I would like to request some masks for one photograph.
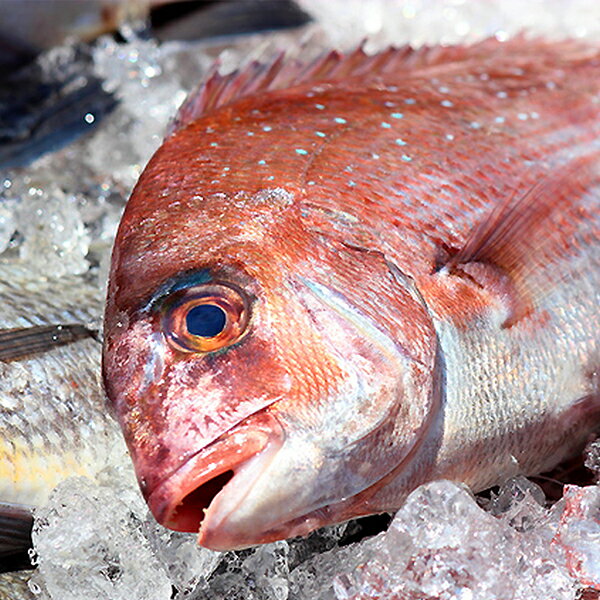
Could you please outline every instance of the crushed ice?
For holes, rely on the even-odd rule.
[[[541,489],[522,477],[509,481],[482,506],[465,488],[450,482],[436,482],[417,488],[397,514],[388,531],[356,543],[345,543],[346,524],[315,532],[305,540],[283,541],[240,552],[217,553],[197,547],[194,536],[167,531],[155,524],[129,475],[113,472],[100,485],[81,478],[68,479],[55,490],[47,506],[38,511],[34,531],[34,560],[38,567],[29,585],[37,597],[56,599],[193,599],[294,600],[392,598],[399,600],[578,599],[584,587],[600,590],[600,486],[569,486],[563,499],[549,509]],[[533,32],[582,37],[600,33],[599,9],[595,0],[575,0],[566,11],[562,0],[547,0],[526,6],[518,0],[479,2],[416,0],[392,3],[381,0],[330,2],[301,0],[301,4],[321,21],[321,31],[313,25],[301,32],[246,37],[227,46],[163,44],[140,38],[132,28],[124,30],[125,44],[103,37],[93,52],[93,70],[119,102],[116,109],[92,132],[59,151],[42,157],[26,168],[9,170],[0,175],[0,264],[21,265],[33,276],[79,275],[97,278],[100,295],[106,278],[110,248],[125,200],[149,157],[159,145],[168,121],[186,94],[219,55],[224,68],[233,68],[243,60],[271,54],[273,48],[297,47],[309,37],[316,45],[352,47],[367,34],[373,34],[372,48],[392,42],[445,43],[494,35],[501,41],[528,24]],[[586,466],[600,477],[600,442],[588,447]],[[92,124],[96,119],[92,105],[85,121]]]
[[[328,528],[303,539],[281,541],[238,552],[218,553],[197,546],[194,534],[175,533],[162,528],[153,521],[136,487],[116,472],[106,474],[104,484],[95,484],[83,478],[71,478],[57,487],[48,504],[37,512],[33,535],[37,568],[29,585],[43,598],[67,600],[83,597],[100,600],[169,600],[225,598],[235,600],[365,600],[373,598],[424,600],[497,600],[505,597],[514,600],[576,600],[584,588],[600,590],[600,486],[568,486],[564,499],[550,508],[545,508],[542,489],[521,476],[507,482],[483,509],[465,487],[445,480],[423,485],[412,493],[385,532],[353,544],[341,545],[347,525]]]

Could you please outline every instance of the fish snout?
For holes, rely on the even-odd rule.
[[[161,481],[155,488],[147,492],[147,502],[156,520],[164,526],[176,531],[189,532],[199,532],[207,512],[215,501],[230,484],[234,486],[240,472],[247,471],[250,466],[265,463],[282,445],[284,436],[282,427],[271,413],[254,414],[244,422],[221,436],[189,458],[169,476]]]

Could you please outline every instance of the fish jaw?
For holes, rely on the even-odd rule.
[[[384,477],[372,483],[363,471],[366,461],[356,456],[344,461],[326,454],[318,439],[289,433],[280,444],[269,443],[265,448],[235,469],[235,474],[208,506],[199,529],[198,545],[217,551],[237,550],[256,545],[306,535],[318,528],[342,522],[358,516],[385,511],[371,502],[371,497],[389,484],[389,477]],[[418,447],[392,475],[392,479],[407,471],[414,471],[413,466],[422,462]]]
[[[146,494],[149,507],[158,522],[172,530],[196,533],[203,523],[205,513],[215,500],[226,488],[229,493],[231,483],[235,489],[239,478],[239,473],[248,469],[248,465],[267,462],[281,446],[284,436],[283,431],[277,420],[268,412],[250,416],[247,422],[222,436],[185,461],[178,469],[163,480]]]
[[[228,551],[307,534],[314,529],[340,521],[335,503],[330,504],[345,477],[343,470],[332,469],[318,444],[298,436],[287,437],[274,415],[265,413],[249,424],[227,434],[189,460],[150,494],[147,501],[155,517],[162,525],[177,531],[198,532],[198,544],[211,550]]]
[[[234,477],[208,507],[198,535],[198,543],[207,548],[220,551],[244,548],[255,545],[307,534],[314,529],[332,523],[331,519],[320,520],[308,517],[323,501],[320,486],[316,487],[315,482],[318,478],[318,470],[324,459],[317,446],[302,443],[303,449],[288,439],[282,445],[270,444],[261,452],[243,464]]]
[[[327,508],[327,487],[319,476],[325,460],[317,444],[298,437],[288,438],[275,414],[266,411],[249,417],[247,422],[224,435],[189,459],[178,469],[147,494],[147,502],[156,520],[164,526],[177,531],[198,532],[198,545],[218,551],[227,551],[306,534],[317,528],[337,521],[337,513]],[[338,488],[336,471],[329,470],[330,488]]]

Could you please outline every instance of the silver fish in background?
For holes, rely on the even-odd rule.
[[[31,509],[44,503],[52,489],[61,481],[72,475],[84,475],[93,478],[109,464],[117,464],[126,455],[120,434],[106,406],[99,378],[100,345],[94,329],[100,314],[99,294],[96,287],[85,282],[82,277],[66,277],[54,280],[24,278],[20,272],[5,265],[0,270],[0,456],[0,567],[7,556],[30,546]]]

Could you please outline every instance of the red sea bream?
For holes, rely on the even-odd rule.
[[[573,42],[549,43],[518,38],[503,44],[493,39],[468,47],[390,50],[369,57],[360,50],[345,56],[333,53],[307,65],[280,58],[270,65],[253,64],[229,76],[214,75],[185,102],[168,135],[142,175],[128,203],[115,243],[105,319],[104,382],[122,426],[144,495],[158,521],[173,529],[199,532],[199,544],[216,549],[236,548],[307,533],[320,526],[398,508],[408,493],[421,483],[440,477],[465,482],[476,492],[517,473],[533,474],[549,468],[579,449],[600,424],[599,366],[600,246],[600,49]]]

